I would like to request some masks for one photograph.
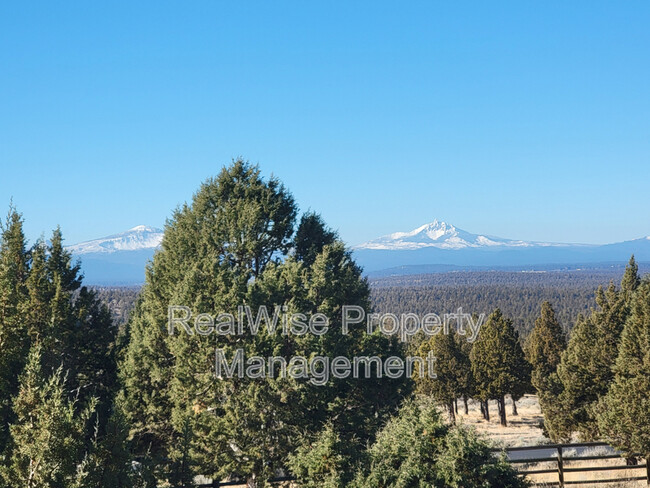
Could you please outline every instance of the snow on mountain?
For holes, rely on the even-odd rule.
[[[163,235],[163,231],[156,228],[143,225],[140,225],[121,233],[72,245],[66,248],[75,255],[80,255],[94,253],[114,253],[120,251],[129,251],[152,250],[158,248],[162,241]]]
[[[435,220],[433,222],[421,226],[409,232],[398,232],[375,239],[356,246],[356,249],[395,250],[412,250],[432,247],[435,248],[452,250],[470,248],[509,247],[518,247],[547,246],[552,244],[505,239],[497,237],[473,234],[463,230],[443,221]]]

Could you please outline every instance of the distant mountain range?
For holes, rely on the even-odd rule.
[[[435,220],[409,232],[398,232],[369,241],[353,248],[354,257],[368,275],[381,276],[439,272],[462,269],[493,269],[514,268],[529,269],[573,266],[600,263],[624,263],[633,253],[640,262],[650,262],[650,237],[606,245],[570,244],[524,241],[470,233],[443,221]],[[141,225],[121,233],[72,245],[66,248],[81,260],[86,283],[94,285],[136,285],[144,282],[144,271],[147,261],[151,260],[162,241],[163,231],[157,228]]]
[[[144,271],[147,262],[153,258],[155,250],[159,248],[164,234],[162,230],[144,225],[140,225],[121,233],[68,246],[67,249],[72,252],[73,256],[81,260],[85,283],[93,285],[137,285],[144,282]]]
[[[574,244],[522,241],[469,233],[443,221],[435,220],[409,232],[396,232],[359,245],[353,248],[356,260],[368,274],[413,274],[419,272],[426,273],[436,269],[447,270],[451,267],[478,267],[482,268],[525,267],[527,268],[600,263],[615,263],[626,262],[633,253],[638,261],[650,261],[650,237],[604,245]]]

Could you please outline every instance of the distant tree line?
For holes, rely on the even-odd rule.
[[[112,321],[116,326],[121,327],[127,323],[132,312],[135,308],[136,303],[141,287],[137,286],[121,287],[104,286],[92,288],[99,300],[106,305],[111,315]]]
[[[513,321],[514,326],[524,338],[529,334],[539,313],[540,303],[547,301],[554,304],[556,316],[566,333],[570,331],[579,314],[586,314],[595,304],[595,291],[598,285],[614,279],[619,280],[622,272],[617,269],[611,271],[578,273],[569,271],[541,273],[489,272],[476,271],[445,273],[415,277],[397,277],[369,281],[371,292],[371,308],[378,312],[404,313],[453,312],[460,306],[467,312],[488,313],[498,308]],[[96,294],[108,307],[116,324],[125,324],[134,308],[141,287],[95,287]]]
[[[450,284],[418,286],[411,285],[371,287],[371,298],[374,309],[379,312],[406,313],[411,312],[421,315],[431,312],[440,314],[453,312],[461,306],[466,313],[488,314],[497,308],[512,321],[515,328],[524,339],[530,333],[539,314],[540,304],[546,301],[554,304],[557,316],[564,331],[568,333],[580,314],[586,314],[595,304],[595,285],[568,279],[565,284],[558,286],[531,284],[528,280],[520,279],[520,284],[501,283],[500,280],[483,284]],[[476,275],[477,281],[481,282],[483,273],[478,272],[467,272],[471,276]]]

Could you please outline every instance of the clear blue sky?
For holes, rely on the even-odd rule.
[[[139,224],[161,226],[177,204],[189,200],[201,182],[238,154],[260,165],[265,174],[275,173],[292,190],[301,208],[317,210],[351,245],[395,230],[408,230],[438,217],[469,231],[522,239],[598,243],[633,239],[650,233],[650,2],[541,2],[233,2],[4,2],[0,3],[0,208],[7,208],[11,197],[25,218],[30,240],[60,224],[69,243],[118,232]]]

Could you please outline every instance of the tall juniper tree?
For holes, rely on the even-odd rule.
[[[557,397],[552,407],[545,412],[545,425],[551,438],[558,440],[569,440],[573,432],[578,432],[583,439],[588,440],[598,439],[600,435],[596,419],[598,400],[605,395],[614,377],[612,367],[617,356],[620,337],[625,323],[629,315],[631,298],[639,283],[638,268],[632,256],[623,276],[619,290],[611,282],[605,291],[601,286],[596,293],[596,302],[599,307],[586,317],[579,317],[557,369],[557,381],[554,385],[554,393]]]
[[[616,447],[628,453],[642,454],[646,459],[650,459],[650,289],[650,281],[646,279],[638,287],[631,300],[631,313],[626,322],[621,337],[618,355],[613,369],[614,379],[606,395],[601,398],[596,409],[598,424],[601,433]]]
[[[2,234],[0,241],[0,456],[9,442],[9,425],[14,417],[11,403],[18,390],[18,377],[24,365],[28,348],[28,338],[23,324],[27,298],[27,284],[29,264],[21,215],[11,208],[4,223],[0,221]]]
[[[432,379],[429,375],[420,376],[416,370],[415,380],[418,392],[431,397],[446,408],[451,422],[455,423],[456,419],[455,402],[462,393],[466,384],[468,372],[471,368],[469,359],[463,352],[459,341],[456,337],[458,334],[452,332],[448,334],[435,334],[421,344],[419,351],[420,357],[427,358],[430,354],[436,358],[436,377]]]
[[[197,473],[223,478],[233,475],[246,476],[249,485],[263,485],[266,479],[285,467],[290,453],[305,439],[310,439],[327,425],[349,442],[359,442],[360,448],[378,427],[383,414],[397,406],[402,380],[330,381],[317,388],[306,379],[285,377],[215,378],[215,347],[220,349],[229,363],[238,349],[242,349],[246,358],[257,356],[305,357],[324,356],[386,355],[400,352],[396,343],[378,335],[367,336],[357,327],[347,335],[341,333],[341,313],[343,305],[357,305],[368,309],[369,289],[351,255],[315,215],[304,217],[297,240],[293,238],[297,211],[293,198],[277,179],[263,179],[258,168],[239,159],[202,185],[190,204],[180,207],[166,226],[162,247],[147,271],[146,284],[127,331],[130,341],[121,366],[126,405],[137,451],[154,459],[168,461],[155,475],[180,487]],[[260,306],[267,306],[271,316],[276,305],[287,313],[322,313],[329,317],[330,330],[326,335],[283,336],[263,328],[256,334],[250,333],[246,318],[243,334],[189,335],[183,331],[167,334],[169,305],[185,305],[192,310],[216,316],[221,312],[237,314],[237,306],[248,305],[256,316]]]
[[[479,399],[485,401],[492,399],[496,400],[499,408],[500,423],[505,426],[507,422],[505,406],[505,396],[509,394],[516,394],[524,389],[529,382],[530,366],[526,360],[520,344],[519,337],[510,320],[503,316],[498,308],[488,318],[471,350],[471,359],[472,371]]]
[[[537,392],[541,408],[544,413],[550,412],[555,408],[559,391],[558,381],[556,370],[561,358],[562,353],[566,347],[566,340],[564,332],[555,315],[555,311],[548,301],[542,303],[540,315],[537,319],[534,327],[525,344],[525,351],[527,359],[532,366],[531,382]]]
[[[26,247],[20,215],[12,208],[2,230],[0,245],[0,452],[0,470],[10,478],[24,472],[22,462],[28,462],[43,449],[42,442],[50,436],[54,439],[63,434],[55,429],[68,428],[58,422],[77,421],[84,405],[94,404],[97,439],[103,439],[113,396],[115,392],[116,370],[114,351],[116,329],[112,325],[109,313],[93,292],[82,286],[79,263],[73,263],[70,253],[64,248],[60,229],[55,230],[49,242],[38,241],[30,250]],[[54,466],[82,461],[53,442],[54,447],[39,464],[49,463]],[[74,433],[75,441],[90,449],[91,430],[83,429]],[[71,478],[66,473],[64,481],[43,481],[39,486],[59,486],[71,486]],[[34,419],[39,420],[38,431],[30,432],[34,426]],[[51,415],[56,417],[37,419],[38,415]]]

